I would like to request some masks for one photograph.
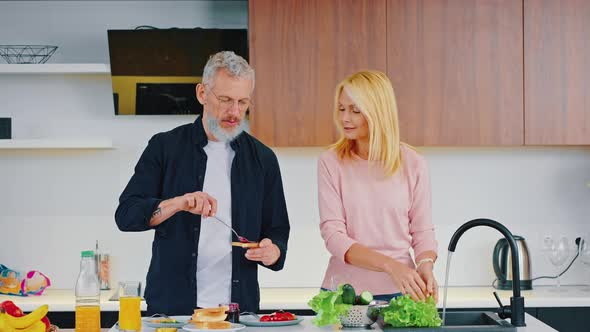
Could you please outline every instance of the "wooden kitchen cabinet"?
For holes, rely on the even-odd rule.
[[[337,82],[350,73],[363,69],[374,69],[386,71],[394,86],[398,103],[402,140],[417,146],[590,145],[590,60],[590,19],[590,0],[453,0],[439,1],[417,0],[283,0],[249,0],[250,59],[257,72],[257,78],[251,122],[253,133],[270,146],[321,146],[334,142],[338,136],[332,124],[332,109],[334,88]]]
[[[523,57],[522,2],[514,0],[496,0],[484,1],[462,0],[434,1],[420,0],[387,0],[387,72],[394,86],[399,109],[402,140],[415,145],[443,146],[522,145],[524,140],[523,107]]]
[[[590,1],[582,0],[524,0],[524,41],[525,141],[526,145],[581,145],[590,144],[590,41]]]
[[[337,135],[333,122],[333,98],[336,84],[347,75],[362,69],[386,70],[386,1],[381,0],[249,0],[250,61],[256,71],[256,86],[253,99],[254,106],[250,115],[252,133],[266,144],[273,146],[322,146],[335,142]]]

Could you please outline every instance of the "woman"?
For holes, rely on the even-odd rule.
[[[400,142],[396,101],[391,83],[384,73],[373,71],[363,71],[354,74],[340,82],[336,89],[334,119],[342,137],[321,155],[318,165],[318,183],[321,233],[327,248],[332,255],[323,282],[322,288],[333,288],[336,283],[349,282],[358,292],[367,290],[376,295],[375,298],[388,300],[401,294],[410,294],[414,300],[425,300],[430,294],[438,301],[438,287],[432,270],[437,257],[435,236],[431,219],[431,199],[430,184],[426,160],[410,147]],[[409,252],[410,246],[414,250],[415,263]]]

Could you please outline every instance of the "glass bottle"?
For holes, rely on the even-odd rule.
[[[80,270],[76,284],[75,291],[76,302],[75,311],[75,332],[100,332],[100,286],[97,274],[95,257],[93,251],[82,251],[80,265]]]

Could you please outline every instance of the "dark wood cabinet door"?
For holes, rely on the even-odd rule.
[[[256,86],[254,94],[254,106],[250,114],[252,133],[266,144],[273,146],[319,146],[333,143],[338,136],[333,123],[333,101],[336,84],[351,72],[365,69],[386,70],[386,38],[385,34],[386,6],[385,0],[249,0],[250,61],[256,71]]]
[[[546,307],[542,308],[538,308],[537,318],[546,324],[561,332],[571,332],[588,331],[590,323],[590,308],[586,307]]]
[[[525,73],[524,77],[525,87],[525,145],[577,145],[590,144],[590,1],[584,0],[524,0],[524,45]]]
[[[450,146],[473,145],[522,145],[524,140],[523,107],[523,63],[522,2],[515,0],[487,0],[483,1],[463,0],[429,1],[425,0],[387,0],[387,72],[394,86],[399,109],[402,140],[415,145]]]

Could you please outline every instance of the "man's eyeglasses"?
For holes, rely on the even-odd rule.
[[[216,98],[218,101],[222,110],[224,110],[228,109],[233,106],[236,101],[236,100],[226,96],[216,96],[218,95],[213,92],[213,90],[209,90]],[[248,109],[251,105],[251,100],[249,99],[239,99],[241,100],[237,100],[238,108],[240,111],[244,111]]]

